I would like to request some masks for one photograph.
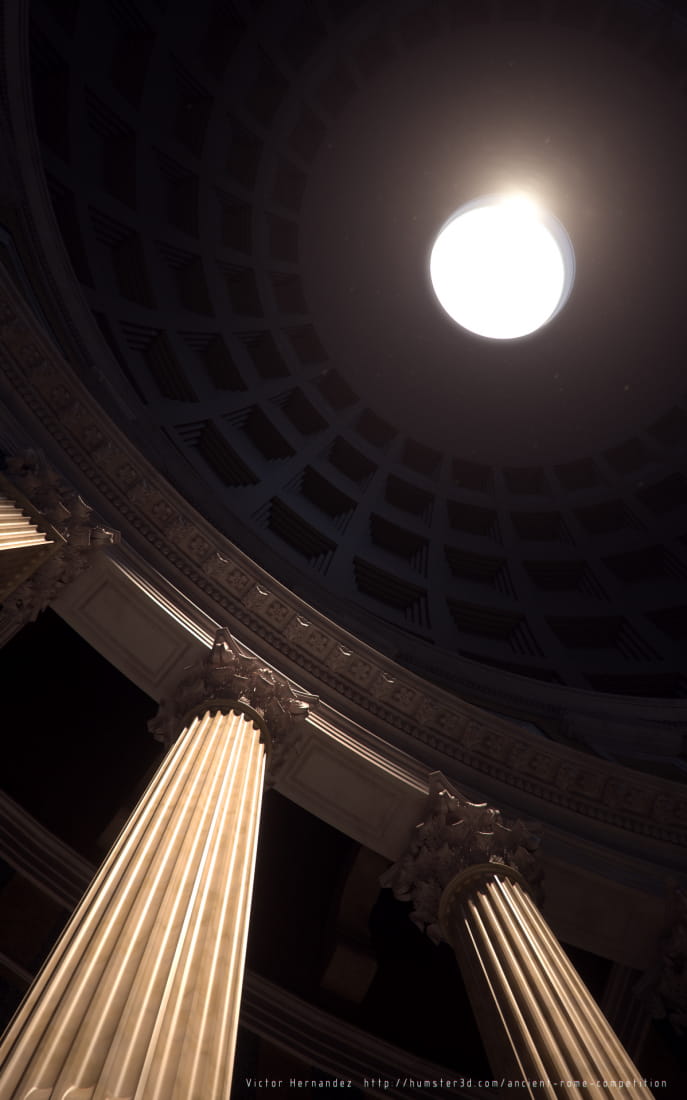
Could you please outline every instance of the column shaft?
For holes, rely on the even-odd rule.
[[[7,1031],[0,1049],[0,1095],[16,1100],[192,1100],[229,1100],[266,755],[257,728],[243,715],[233,712],[194,719],[169,753]]]
[[[623,1082],[623,1094],[651,1098],[651,1091],[641,1083],[641,1076],[527,892],[509,869],[489,865],[460,874],[447,888],[442,903],[442,922],[462,969],[494,1072],[503,1078],[537,1081],[530,1095],[560,1096],[566,1082],[586,1082],[585,1095],[594,1097],[617,1096],[619,1079]]]

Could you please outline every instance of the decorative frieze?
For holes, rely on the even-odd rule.
[[[208,559],[203,561],[202,567],[203,572],[215,580],[219,584],[223,584],[234,597],[240,600],[253,586],[253,580],[246,571],[224,556],[218,550]]]
[[[295,615],[285,628],[284,635],[289,641],[295,643],[307,653],[320,659],[324,659],[336,646],[336,642],[322,630],[316,627],[308,620],[300,615]]]

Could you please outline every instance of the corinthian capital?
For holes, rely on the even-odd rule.
[[[79,495],[45,460],[38,451],[28,451],[8,458],[2,484],[3,490],[29,514],[40,530],[46,531],[56,543],[55,551],[9,594],[3,602],[4,633],[9,635],[34,618],[89,566],[92,551],[118,541],[120,535],[98,523],[92,510]]]
[[[317,701],[317,697],[295,690],[285,678],[260,663],[259,659],[243,654],[228,629],[222,627],[217,630],[212,646],[197,664],[189,669],[172,694],[162,701],[157,716],[148,724],[153,736],[167,746],[171,745],[194,714],[206,709],[222,710],[248,708],[262,719],[268,747],[268,782],[273,783],[288,753],[292,752],[302,737],[310,705]]]
[[[439,905],[444,890],[455,876],[473,866],[493,865],[496,872],[500,867],[512,869],[536,891],[542,879],[534,853],[540,842],[531,825],[519,820],[506,822],[499,810],[484,803],[472,803],[455,791],[440,772],[430,775],[427,809],[424,821],[417,826],[409,850],[382,876],[381,884],[392,889],[397,899],[414,903],[411,918],[435,943],[444,938],[439,922]]]

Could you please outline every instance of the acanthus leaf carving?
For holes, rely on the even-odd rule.
[[[310,706],[317,702],[317,697],[297,690],[282,676],[260,662],[258,658],[243,653],[227,628],[220,627],[208,652],[190,668],[172,693],[162,701],[157,714],[148,725],[154,737],[168,746],[177,738],[192,712],[205,708],[246,705],[264,719],[269,743],[267,783],[273,786],[287,759],[299,748],[305,733],[305,725]]]
[[[456,875],[474,865],[489,863],[513,868],[526,880],[536,897],[540,894],[542,876],[535,853],[540,843],[534,826],[521,820],[506,822],[499,810],[484,803],[470,802],[453,789],[441,773],[435,772],[430,776],[427,809],[424,821],[417,826],[409,850],[380,879],[382,886],[391,888],[398,899],[413,902],[411,920],[436,943],[444,938],[439,922],[439,907],[443,890]]]

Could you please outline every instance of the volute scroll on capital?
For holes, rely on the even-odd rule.
[[[258,658],[244,654],[227,628],[221,626],[216,632],[212,645],[199,662],[189,668],[173,692],[161,702],[157,715],[148,723],[154,738],[169,747],[192,720],[208,710],[244,713],[260,730],[268,755],[268,785],[273,783],[287,756],[296,749],[303,737],[310,706],[318,702],[318,697],[297,690],[283,677],[270,668],[261,664]]]
[[[430,774],[427,810],[424,821],[417,826],[409,850],[381,878],[381,885],[392,889],[397,899],[414,903],[410,919],[436,943],[447,938],[440,920],[440,910],[445,908],[445,895],[456,896],[456,892],[476,883],[491,871],[517,881],[540,901],[542,874],[536,854],[539,844],[534,825],[520,820],[506,821],[499,810],[484,803],[472,803],[455,791],[440,771]]]

